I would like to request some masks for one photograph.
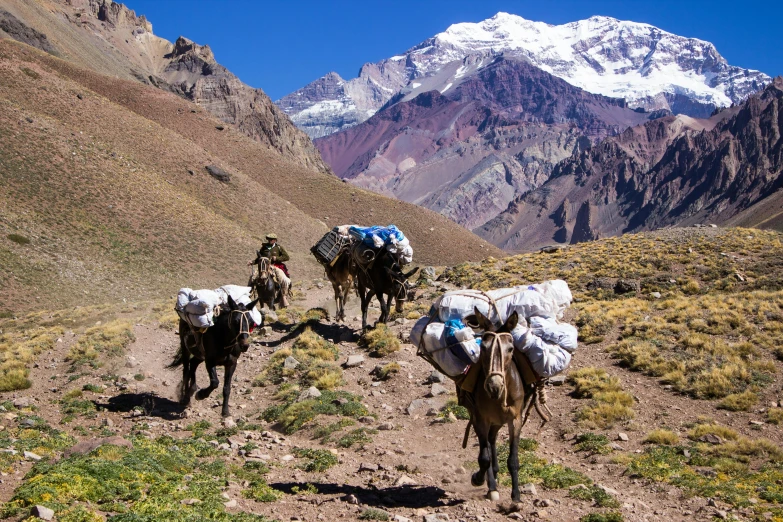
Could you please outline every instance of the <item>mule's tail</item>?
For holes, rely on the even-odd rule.
[[[179,348],[176,353],[171,363],[166,366],[167,369],[173,369],[183,365],[186,359],[187,355],[184,347],[181,341]]]

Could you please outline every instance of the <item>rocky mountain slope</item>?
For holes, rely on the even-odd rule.
[[[739,223],[779,228],[783,162],[783,112],[783,79],[778,78],[760,93],[752,96],[741,105],[724,111],[705,121],[694,121],[682,116],[664,118],[627,131],[596,146],[576,153],[556,166],[549,181],[537,189],[517,198],[503,214],[475,231],[497,245],[510,250],[528,250],[551,242],[574,243],[631,231],[648,230],[669,226],[707,223]]]
[[[630,107],[641,107],[649,110],[666,109],[674,113],[707,118],[716,108],[738,103],[764,86],[771,79],[763,73],[729,65],[711,43],[672,34],[650,25],[599,16],[558,26],[526,20],[513,14],[500,13],[479,23],[459,23],[397,56],[374,63],[364,64],[357,78],[346,81],[333,72],[276,102],[298,126],[314,138],[349,127],[367,119],[399,92],[419,94],[428,77],[442,72],[443,68],[468,56],[502,54],[526,59],[539,68],[590,92],[626,99]],[[458,80],[463,70],[453,70],[453,79]]]
[[[655,115],[626,108],[624,100],[591,94],[541,70],[526,61],[504,57],[483,57],[462,60],[447,67],[445,74],[429,77],[423,93],[402,95],[361,125],[316,140],[316,145],[336,174],[354,184],[435,210],[468,228],[478,227],[501,213],[516,196],[534,189],[547,180],[555,163],[590,144],[647,120]],[[452,73],[462,70],[459,80],[454,81]]]
[[[0,0],[0,34],[19,40],[101,73],[139,81],[172,91],[196,103],[227,124],[235,125],[245,134],[303,166],[327,172],[328,168],[323,162],[308,137],[294,126],[283,112],[277,108],[262,90],[249,87],[216,61],[210,47],[195,44],[183,37],[172,43],[153,34],[152,25],[143,15],[139,16],[122,4],[107,0]]]
[[[171,295],[179,286],[210,287],[228,282],[245,283],[248,274],[246,265],[267,231],[276,231],[291,252],[294,279],[323,272],[310,255],[309,248],[332,226],[345,223],[378,224],[396,223],[411,239],[416,262],[457,262],[500,254],[498,250],[442,216],[421,208],[352,187],[329,174],[307,169],[229,126],[184,98],[139,82],[104,76],[6,38],[0,42],[0,209],[0,301],[10,310],[34,308],[45,302],[54,307]]]

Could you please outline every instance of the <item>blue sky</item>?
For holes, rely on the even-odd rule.
[[[624,0],[471,0],[399,0],[392,2],[333,0],[186,0],[123,0],[129,7],[148,17],[156,34],[172,41],[181,35],[212,48],[218,60],[248,84],[263,89],[275,100],[334,70],[347,79],[355,77],[362,64],[393,56],[444,30],[452,23],[480,21],[502,11],[553,24],[560,24],[599,15],[652,24],[672,33],[711,41],[730,64],[762,71],[772,76],[783,74],[783,1]]]

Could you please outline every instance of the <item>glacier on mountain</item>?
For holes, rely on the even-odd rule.
[[[600,16],[560,25],[531,21],[512,14],[500,13],[479,23],[458,23],[400,55],[363,66],[358,77],[347,81],[332,73],[275,102],[311,137],[320,137],[357,124],[365,120],[400,93],[405,94],[423,92],[421,85],[430,85],[426,78],[445,75],[441,68],[470,56],[490,57],[500,55],[522,58],[543,70],[590,92],[626,99],[629,106],[651,110],[664,109],[697,117],[706,117],[716,108],[738,103],[767,84],[771,79],[763,73],[729,65],[712,44],[702,40],[675,35],[650,25]],[[457,84],[468,72],[461,67],[440,81],[440,90],[450,83]],[[334,88],[323,89],[324,80]]]

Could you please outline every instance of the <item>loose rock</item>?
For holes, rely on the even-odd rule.
[[[36,505],[31,509],[31,515],[39,518],[46,521],[54,520],[54,514],[55,514],[53,510],[44,506]]]
[[[362,364],[365,360],[363,355],[352,355],[347,358],[345,365],[348,368],[356,367]]]

